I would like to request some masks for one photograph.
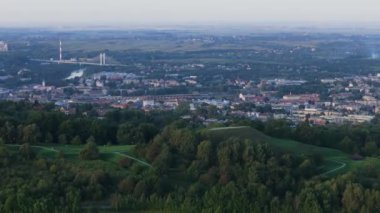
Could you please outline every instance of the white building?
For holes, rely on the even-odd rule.
[[[155,101],[153,100],[143,100],[143,106],[144,108],[149,107],[153,107],[155,105]]]
[[[8,50],[8,44],[3,41],[0,41],[0,52],[7,52]]]

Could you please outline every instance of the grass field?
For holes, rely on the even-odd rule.
[[[300,155],[319,154],[324,157],[324,162],[322,167],[318,168],[321,172],[321,175],[334,176],[332,175],[340,174],[357,169],[368,167],[369,165],[375,168],[380,169],[380,158],[365,158],[364,160],[356,161],[352,160],[349,154],[347,154],[339,150],[311,145],[302,143],[292,140],[273,138],[266,135],[250,127],[243,127],[234,127],[218,128],[210,129],[211,137],[218,139],[230,137],[238,137],[244,139],[251,139],[254,141],[264,142],[269,144],[276,150],[294,153]]]
[[[48,158],[57,158],[61,151],[64,155],[65,159],[76,161],[79,159],[79,154],[84,145],[62,145],[52,144],[50,145],[32,145],[32,148],[36,151],[37,155]],[[105,145],[103,146],[98,146],[99,151],[101,155],[101,160],[109,162],[117,163],[121,159],[128,158],[142,165],[151,167],[151,165],[144,161],[140,159],[134,157],[131,155],[134,145],[113,145],[111,146]],[[9,145],[7,146],[16,148],[21,145]]]

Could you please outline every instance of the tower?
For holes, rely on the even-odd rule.
[[[100,65],[105,65],[106,63],[106,54],[104,53],[100,53],[99,57],[100,59]]]
[[[62,61],[62,43],[60,39],[59,44],[59,61]]]

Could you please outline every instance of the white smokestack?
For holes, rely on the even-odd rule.
[[[60,39],[59,44],[59,61],[62,61],[62,43]]]

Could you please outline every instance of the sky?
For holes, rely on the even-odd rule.
[[[380,0],[375,0],[0,0],[0,25],[27,25],[31,24],[54,25],[64,24],[119,25],[154,24],[197,24],[212,23],[216,24],[231,23],[253,24],[258,23],[375,23],[380,23]]]

